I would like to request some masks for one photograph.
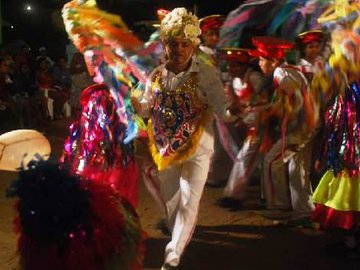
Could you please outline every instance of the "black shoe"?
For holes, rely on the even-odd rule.
[[[217,201],[217,205],[223,208],[227,208],[231,211],[237,211],[242,209],[243,207],[243,201],[238,199],[234,199],[230,197],[225,197],[218,200]]]
[[[159,230],[166,236],[171,236],[171,233],[167,225],[165,220],[164,219],[160,219],[155,226],[155,229]]]

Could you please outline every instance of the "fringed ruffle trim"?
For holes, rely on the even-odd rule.
[[[341,211],[333,209],[324,205],[318,204],[316,207],[311,217],[313,221],[321,224],[325,228],[330,227],[334,227],[341,228],[347,230],[354,228],[360,224],[360,212],[354,211]]]
[[[328,170],[324,175],[321,180],[313,195],[313,199],[314,203],[323,205],[339,211],[360,211],[360,176],[354,177],[350,177],[346,171],[342,171],[335,176],[331,170]]]

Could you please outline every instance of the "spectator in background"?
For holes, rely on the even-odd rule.
[[[11,78],[10,77],[10,70],[9,63],[4,58],[0,58],[0,101],[2,106],[1,108],[3,109],[12,107],[12,98],[13,89],[12,91],[13,86],[13,82]]]
[[[46,47],[44,46],[43,46],[39,48],[39,54],[36,58],[36,62],[37,61],[41,58],[45,58],[48,62],[50,66],[49,67],[51,70],[54,65],[56,63],[52,60],[48,54],[48,51]]]
[[[52,120],[56,117],[58,117],[62,107],[61,102],[61,98],[57,90],[54,86],[54,82],[50,72],[50,64],[46,58],[41,57],[37,59],[36,66],[36,73],[35,75],[37,84],[39,88],[46,100],[47,108],[47,113],[50,120]]]
[[[6,61],[8,66],[8,73],[11,74],[14,72],[15,66],[14,61],[12,56],[9,52],[7,47],[5,45],[1,45],[0,50],[0,57]]]
[[[32,57],[29,46],[23,45],[22,45],[19,52],[15,54],[13,58],[16,71],[19,71],[21,67],[22,64],[26,64],[26,65],[30,66],[32,62]]]
[[[70,64],[71,79],[72,83],[71,84],[71,89],[69,102],[73,112],[75,116],[81,112],[80,96],[83,89],[87,87],[93,83],[92,77],[89,75],[83,55],[78,52],[74,54]]]
[[[67,59],[64,55],[58,59],[58,60],[52,71],[52,75],[54,82],[54,86],[57,90],[59,97],[60,107],[59,115],[61,118],[65,107],[66,106],[71,106],[66,102],[69,100],[72,82],[70,70],[67,63]]]
[[[0,58],[0,119],[0,131],[3,132],[8,131],[17,127],[16,122],[16,115],[15,104],[12,98],[13,90],[13,81],[10,76],[10,67],[8,62],[5,58]]]
[[[16,73],[14,81],[15,91],[19,96],[27,100],[29,109],[26,113],[25,119],[26,119],[28,124],[35,128],[40,127],[42,119],[46,117],[47,108],[46,105],[46,100],[44,96],[36,84],[35,75],[33,71],[27,63],[21,63]]]
[[[71,75],[70,70],[67,64],[67,59],[64,55],[58,59],[58,60],[52,72],[52,76],[54,81],[54,84],[60,87],[64,90],[69,90],[71,87]]]

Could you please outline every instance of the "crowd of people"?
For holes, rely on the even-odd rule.
[[[196,17],[184,9],[179,8],[172,11],[161,21],[160,36],[163,43],[166,62],[151,73],[143,97],[139,100],[133,99],[134,110],[143,117],[149,118],[148,131],[151,155],[155,164],[152,171],[147,167],[144,179],[147,187],[158,203],[166,227],[171,235],[171,240],[166,247],[163,270],[177,269],[182,254],[194,230],[201,196],[207,180],[209,186],[220,186],[225,184],[224,197],[219,200],[220,206],[240,211],[245,195],[245,189],[251,175],[257,167],[262,173],[261,198],[265,203],[264,217],[292,224],[307,224],[314,209],[312,199],[312,184],[310,180],[313,140],[320,126],[319,105],[309,87],[316,66],[321,66],[315,61],[324,61],[321,55],[326,36],[320,31],[310,31],[299,36],[297,41],[303,55],[299,63],[288,64],[285,57],[287,52],[295,48],[295,43],[280,38],[263,36],[252,39],[254,49],[234,48],[216,48],[220,28],[224,18],[219,15],[209,16],[198,21]],[[235,134],[233,141],[240,149],[235,157],[231,171],[219,166],[219,160],[227,158],[221,151],[231,151],[225,142],[230,138],[223,134]],[[185,31],[190,26],[195,27],[193,32]],[[216,171],[222,179],[214,179]],[[217,123],[227,123],[214,126],[214,115]],[[201,37],[200,53],[197,48]],[[208,59],[204,58],[203,53],[208,54]]]
[[[329,134],[335,131],[337,140],[344,138],[345,142],[337,143],[350,153],[346,158],[358,160],[351,145],[357,145],[356,141],[346,143],[349,130],[343,124],[340,129],[328,120],[329,114],[335,115],[339,111],[329,109],[342,94],[330,84],[339,83],[337,78],[327,84],[327,89],[313,77],[322,76],[327,78],[330,66],[342,79],[341,70],[328,64],[326,46],[330,40],[323,30],[315,29],[300,33],[294,41],[272,36],[253,36],[251,47],[217,48],[218,35],[224,18],[219,15],[208,16],[199,21],[184,9],[178,8],[166,15],[160,26],[160,38],[163,44],[166,62],[151,72],[144,95],[140,100],[132,100],[135,111],[143,117],[149,118],[148,131],[150,150],[154,164],[152,170],[149,164],[145,170],[144,179],[147,187],[159,205],[164,225],[172,237],[165,250],[165,262],[161,270],[178,269],[181,256],[194,231],[201,196],[206,183],[210,186],[225,186],[224,197],[218,200],[219,206],[241,211],[246,195],[246,187],[254,170],[260,171],[261,185],[259,197],[264,206],[263,217],[288,226],[313,226],[313,222],[319,222],[322,228],[334,227],[344,233],[344,240],[328,249],[342,250],[346,256],[352,257],[357,255],[356,229],[358,222],[357,209],[353,202],[356,198],[356,187],[334,192],[334,184],[345,183],[340,174],[334,176],[329,160],[338,153],[330,153],[328,142],[332,140]],[[229,158],[220,153],[225,150],[233,159],[231,172],[221,165],[221,159]],[[322,178],[317,188],[319,178],[310,176],[322,175],[325,169],[330,171],[326,180]],[[286,59],[289,51],[298,51],[296,58]],[[336,156],[334,164],[342,168],[342,157]],[[343,118],[339,116],[336,123],[340,125]],[[237,146],[241,150],[233,154]],[[347,110],[337,107],[340,112]],[[357,132],[352,138],[356,140]]]
[[[200,19],[184,8],[176,8],[160,19],[159,36],[163,50],[160,64],[147,76],[145,90],[141,95],[131,97],[131,113],[126,114],[128,93],[123,89],[129,89],[136,74],[134,67],[120,70],[131,79],[116,84],[115,72],[106,72],[102,61],[109,61],[110,49],[95,52],[91,46],[87,53],[104,83],[86,89],[88,105],[83,105],[86,112],[77,124],[85,126],[85,137],[79,137],[80,142],[67,149],[70,155],[80,149],[78,145],[83,144],[85,151],[79,151],[94,163],[94,168],[105,174],[111,172],[110,165],[106,170],[99,166],[109,145],[111,161],[115,160],[119,170],[130,176],[127,165],[125,148],[133,155],[131,144],[124,143],[133,115],[145,119],[147,126],[147,137],[151,158],[144,163],[143,176],[146,187],[157,202],[162,219],[162,225],[172,237],[166,246],[163,270],[179,269],[184,251],[194,232],[201,199],[206,184],[212,187],[225,187],[223,197],[217,201],[220,206],[235,211],[243,209],[247,186],[254,172],[258,171],[261,179],[259,198],[264,207],[261,216],[288,226],[312,226],[312,222],[319,222],[322,228],[334,227],[343,232],[344,238],[340,245],[346,256],[358,257],[357,227],[360,220],[358,198],[359,167],[358,132],[359,117],[357,107],[360,97],[358,81],[360,62],[357,47],[360,43],[358,22],[350,23],[358,13],[349,13],[346,21],[351,38],[342,43],[346,36],[343,24],[333,41],[322,29],[311,29],[298,35],[294,41],[272,36],[253,36],[248,47],[218,47],[219,33],[225,18],[220,15],[213,15]],[[9,113],[21,119],[27,119],[19,116],[27,115],[30,126],[36,117],[28,117],[35,112],[42,112],[41,117],[49,119],[62,118],[66,102],[76,111],[80,111],[79,99],[82,89],[91,83],[82,54],[74,54],[69,69],[66,58],[60,58],[54,65],[47,55],[41,55],[36,60],[36,67],[32,75],[30,62],[17,63],[5,55],[1,58],[0,113]],[[98,102],[105,99],[112,104],[93,113],[95,102],[91,98]],[[82,173],[87,165],[82,155],[77,167]],[[330,41],[334,50],[330,55],[324,48]],[[297,57],[289,59],[286,54],[291,51],[297,51]],[[92,129],[96,134],[88,136],[87,128],[95,127],[94,123],[100,127]],[[122,129],[110,129],[113,120]],[[112,143],[105,143],[104,138],[109,139]],[[310,179],[319,174],[322,178]],[[229,169],[220,164],[230,164]],[[89,155],[92,144],[94,152]],[[86,53],[86,46],[82,50]]]
[[[55,61],[49,56],[46,47],[39,48],[38,55],[33,55],[31,51],[27,46],[23,46],[20,51],[13,53],[9,53],[6,45],[3,44],[0,57],[1,68],[0,71],[0,128],[2,132],[20,128],[25,128],[42,129],[47,121],[60,119],[66,116],[75,115],[80,109],[79,97],[81,90],[92,83],[92,79],[88,73],[82,54],[76,53],[69,62],[66,56],[60,56]]]

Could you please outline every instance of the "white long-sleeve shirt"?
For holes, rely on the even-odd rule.
[[[154,69],[154,70],[150,75],[146,87],[145,92],[141,100],[142,107],[140,115],[144,117],[150,117],[151,107],[153,103],[153,94],[151,88],[151,83],[152,85],[154,75],[161,71],[161,78],[162,86],[165,90],[170,91],[175,90],[189,79],[191,73],[198,73],[198,84],[196,89],[199,97],[204,103],[208,105],[209,109],[221,117],[225,117],[226,113],[226,101],[223,89],[224,89],[221,81],[215,68],[205,64],[193,58],[190,68],[185,71],[175,74],[167,69],[164,64]]]
[[[199,61],[195,58],[193,58],[190,67],[185,71],[175,74],[166,68],[165,64],[159,66],[151,73],[148,79],[144,94],[141,100],[141,111],[137,113],[143,117],[150,117],[154,96],[151,88],[154,75],[161,71],[161,84],[165,91],[174,91],[189,79],[191,73],[197,73],[197,80],[198,80],[196,89],[198,97],[207,105],[209,110],[224,119],[225,119],[227,115],[226,112],[227,106],[222,83],[219,77],[216,69]],[[213,126],[211,120],[206,127],[203,135],[198,144],[209,146],[209,143],[213,140],[208,137],[213,137]]]

